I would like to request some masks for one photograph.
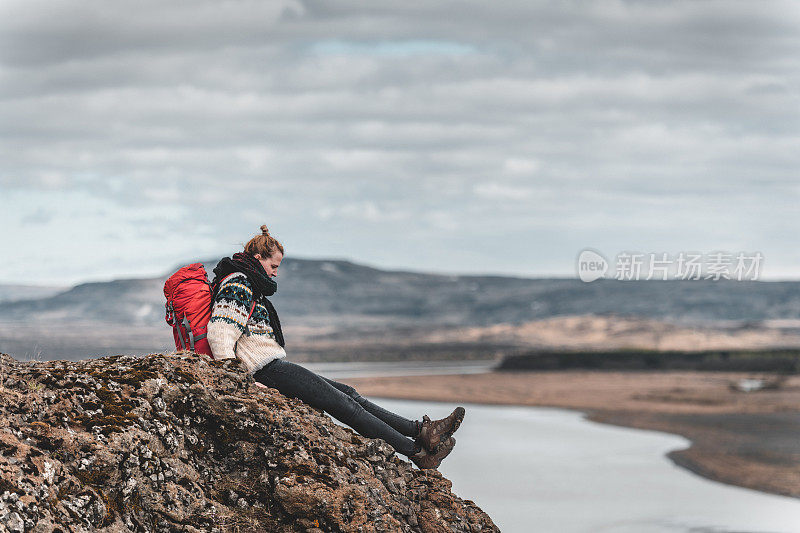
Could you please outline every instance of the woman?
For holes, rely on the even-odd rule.
[[[239,357],[258,383],[276,389],[286,396],[297,398],[310,405],[323,410],[366,437],[384,439],[397,451],[407,456],[420,468],[435,469],[454,447],[455,440],[452,436],[462,421],[465,412],[463,407],[456,408],[447,418],[432,421],[426,414],[421,421],[412,421],[381,408],[362,397],[352,387],[320,376],[296,364],[285,361],[284,341],[277,313],[267,298],[276,292],[278,286],[274,280],[284,254],[283,245],[270,235],[266,226],[261,226],[261,234],[254,237],[244,246],[244,251],[222,259],[214,270],[215,278],[219,283],[208,328],[208,341],[215,358],[220,359]]]

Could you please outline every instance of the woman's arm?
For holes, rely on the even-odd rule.
[[[215,359],[236,358],[235,350],[236,344],[245,330],[253,300],[253,293],[249,282],[244,274],[231,276],[221,285],[217,293],[208,327],[208,341]]]

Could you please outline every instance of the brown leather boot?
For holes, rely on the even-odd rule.
[[[424,449],[431,453],[436,453],[440,444],[445,442],[459,427],[465,415],[465,408],[458,406],[448,417],[438,420],[431,420],[427,415],[423,416],[423,420],[419,434],[416,440]]]
[[[452,450],[455,444],[455,439],[450,437],[439,445],[438,450],[434,453],[429,452],[423,448],[416,454],[410,457],[411,461],[415,463],[419,469],[436,469],[440,465],[442,461]]]

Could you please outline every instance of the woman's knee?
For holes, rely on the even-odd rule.
[[[321,408],[339,420],[351,426],[355,420],[359,418],[360,414],[364,409],[359,403],[352,398],[344,394],[340,394],[330,396]]]
[[[363,398],[360,395],[356,390],[356,389],[348,385],[328,379],[326,377],[326,381],[332,386],[360,403]]]
[[[328,380],[304,368],[302,393],[306,398],[300,397],[305,401],[320,408],[341,420],[348,422],[356,418],[363,408],[360,403],[347,392],[334,385]],[[354,394],[355,389],[348,387]]]
[[[361,397],[354,387],[350,387],[352,386],[342,384],[343,386],[342,391],[350,397],[357,400]]]

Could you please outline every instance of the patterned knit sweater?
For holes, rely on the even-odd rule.
[[[253,301],[253,292],[250,282],[243,273],[234,273],[223,280],[215,299],[208,327],[208,341],[215,359],[239,357],[252,374],[273,360],[286,357],[285,349],[277,343],[270,323],[267,309],[258,298],[250,319],[247,320]]]

